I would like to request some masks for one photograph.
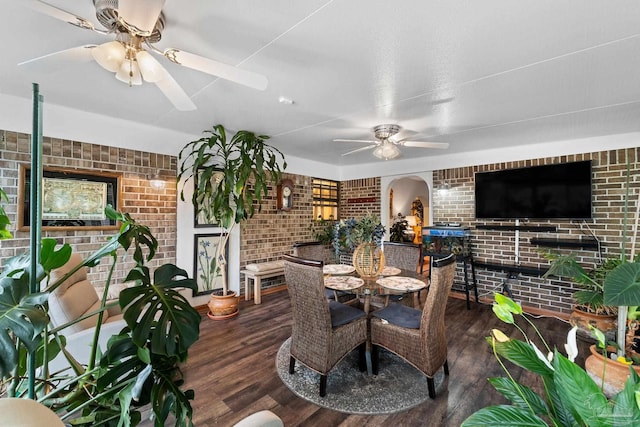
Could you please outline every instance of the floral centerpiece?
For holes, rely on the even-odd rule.
[[[342,220],[337,223],[334,228],[333,246],[336,253],[336,258],[340,259],[340,253],[351,253],[353,264],[356,270],[361,277],[373,277],[379,275],[384,267],[384,255],[380,247],[385,230],[378,217],[368,214],[357,221],[352,218],[346,221]]]

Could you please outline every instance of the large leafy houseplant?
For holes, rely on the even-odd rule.
[[[493,310],[499,319],[508,324],[513,325],[523,334],[524,340],[510,338],[495,328],[487,339],[507,376],[489,379],[490,383],[511,403],[482,408],[473,414],[462,423],[462,427],[489,426],[515,426],[544,427],[549,425],[559,427],[580,426],[603,427],[640,425],[640,379],[632,368],[623,390],[610,399],[606,397],[602,390],[584,370],[574,362],[577,352],[575,337],[576,331],[575,327],[568,333],[568,341],[565,347],[567,353],[566,357],[557,350],[551,350],[542,336],[535,326],[526,316],[519,305],[501,294],[496,294]],[[533,389],[519,383],[504,364],[503,359],[539,376],[543,385],[543,393],[538,393]],[[533,327],[537,337],[528,337],[522,328],[517,325],[514,315],[519,316]],[[543,350],[539,349],[534,341],[543,342]]]
[[[268,195],[269,184],[278,183],[286,166],[283,154],[278,150],[264,142],[270,137],[243,130],[238,131],[229,139],[223,125],[219,124],[203,132],[208,135],[197,140],[189,142],[181,149],[178,159],[180,163],[177,178],[183,185],[180,195],[183,202],[185,185],[191,180],[196,180],[191,202],[194,206],[196,215],[203,214],[211,223],[215,222],[227,231],[219,245],[216,256],[223,281],[223,294],[226,295],[228,287],[224,249],[233,227],[252,217],[260,211],[263,198]]]
[[[173,412],[176,426],[191,426],[193,390],[181,391],[183,381],[179,365],[186,360],[189,347],[198,339],[200,315],[176,289],[197,287],[185,271],[171,264],[162,265],[152,274],[145,264],[155,256],[158,243],[147,227],[138,223],[128,215],[107,208],[106,215],[121,222],[120,230],[72,271],[53,283],[45,284],[50,271],[65,264],[71,255],[71,248],[67,243],[59,247],[55,239],[42,238],[37,280],[44,291],[36,293],[29,293],[31,254],[27,253],[7,261],[0,277],[0,370],[4,392],[8,397],[24,397],[29,384],[35,384],[35,398],[56,412],[66,422],[80,426],[135,426],[142,420],[139,405],[149,402],[157,426],[163,426]],[[126,327],[118,334],[111,337],[103,355],[98,348],[101,320],[97,322],[91,345],[91,356],[87,366],[80,365],[66,349],[65,329],[78,320],[53,328],[48,327],[47,300],[49,294],[80,268],[96,266],[103,258],[112,258],[99,308],[96,312],[101,316],[108,306],[107,297],[112,275],[122,251],[132,249],[135,266],[125,278],[134,284],[120,293],[118,303],[123,311]],[[61,372],[49,372],[48,363],[60,353],[64,355],[72,368]],[[32,354],[38,369],[35,378],[29,376],[26,364]]]
[[[573,297],[576,303],[576,308],[583,311],[598,314],[617,314],[617,309],[615,305],[606,305],[604,301],[604,296],[605,288],[604,283],[608,273],[618,266],[621,262],[620,258],[609,258],[592,270],[586,270],[577,260],[574,254],[564,255],[553,252],[548,252],[543,255],[552,262],[543,277],[548,278],[553,276],[562,277],[566,277],[570,279],[579,286],[580,290],[574,292]]]

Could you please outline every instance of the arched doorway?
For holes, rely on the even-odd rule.
[[[422,215],[420,219],[420,225],[416,224],[416,232],[419,233],[419,227],[422,226],[430,225],[432,216],[430,210],[432,179],[431,171],[417,174],[388,177],[382,177],[381,184],[381,220],[387,231],[392,223],[394,218],[399,214],[406,217],[411,216],[417,217],[416,213],[422,206]]]

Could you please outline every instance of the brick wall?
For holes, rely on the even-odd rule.
[[[270,187],[268,195],[263,199],[262,210],[242,225],[240,247],[240,265],[243,270],[247,264],[279,260],[285,254],[291,254],[293,242],[302,241],[312,241],[311,225],[313,218],[311,177],[284,173],[282,179],[292,179],[294,184],[293,201],[293,208],[287,212],[277,210],[277,191],[276,186]],[[282,284],[284,282],[282,277],[270,279],[264,279],[261,287],[266,288]]]
[[[380,217],[381,213],[380,204],[381,189],[380,184],[380,177],[372,178],[360,179],[345,181],[340,183],[339,217],[343,219],[353,218],[358,219],[370,214]]]
[[[176,158],[172,156],[149,153],[120,148],[103,146],[88,143],[43,137],[43,166],[78,170],[87,173],[98,171],[122,174],[122,197],[119,210],[129,213],[139,222],[149,227],[160,244],[155,259],[148,265],[152,267],[166,263],[175,263],[176,225]],[[11,230],[15,231],[13,240],[0,241],[0,263],[4,264],[6,259],[29,249],[29,231],[16,231],[17,200],[19,181],[18,165],[31,163],[30,135],[0,129],[0,185],[8,195],[10,200],[6,209],[12,222]],[[74,251],[86,256],[100,247],[105,240],[114,233],[109,230],[96,230],[77,229],[60,231],[42,231],[42,236],[56,238],[59,243],[69,243]],[[110,260],[105,258],[103,264],[90,269],[90,279],[99,286],[104,284]],[[133,264],[129,262],[120,262],[114,274],[113,283],[121,283]],[[147,175],[158,174],[166,178],[166,189],[157,190],[150,187]]]
[[[282,255],[291,253],[293,243],[313,240],[311,227],[313,220],[313,199],[311,177],[284,173],[283,179],[288,178],[292,180],[295,186],[293,202],[293,208],[287,212],[277,211],[276,194],[276,188],[270,188],[268,196],[263,199],[262,210],[244,224],[241,232],[240,253],[240,264],[242,270],[247,264],[271,261],[281,259]],[[380,216],[380,178],[369,178],[340,182],[340,218],[360,218],[369,213]],[[273,287],[283,283],[283,277],[263,280],[263,288]],[[366,202],[349,200],[349,199],[372,199]]]
[[[630,216],[636,211],[638,189],[640,185],[635,179],[640,172],[638,148],[531,160],[436,171],[433,176],[436,189],[445,179],[452,187],[446,195],[434,192],[432,208],[435,222],[458,222],[472,229],[472,251],[475,260],[480,262],[513,264],[514,258],[516,232],[478,229],[477,225],[515,225],[514,221],[477,221],[474,216],[474,173],[497,170],[585,160],[592,160],[593,176],[593,221],[530,221],[525,225],[556,226],[558,233],[549,233],[520,231],[519,248],[521,264],[546,269],[549,263],[538,252],[549,249],[528,243],[531,238],[577,238],[594,233],[601,242],[603,257],[619,257],[623,231],[624,201],[625,192],[624,187],[628,159],[631,165],[631,188],[629,206]],[[554,281],[535,276],[519,275],[517,279],[507,279],[505,273],[476,268],[479,293],[491,298],[494,291],[502,291],[502,283],[507,283],[518,301],[527,306],[539,309],[566,313],[570,312],[573,304],[572,294],[576,289],[572,283],[565,281]],[[585,266],[592,266],[598,262],[598,252],[593,250],[561,248],[562,253],[574,253]],[[632,236],[631,218],[627,230],[627,236]],[[460,271],[457,280],[461,281]],[[628,242],[627,249],[632,245]]]

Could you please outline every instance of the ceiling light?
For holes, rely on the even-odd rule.
[[[125,59],[126,53],[125,47],[118,41],[107,42],[96,47],[91,50],[92,55],[98,64],[110,72],[117,72],[120,68],[122,63]]]
[[[148,177],[149,181],[149,185],[153,188],[157,190],[160,190],[165,188],[165,182],[160,175],[156,174]]]
[[[121,81],[129,84],[130,86],[135,85],[142,85],[142,80],[140,70],[135,60],[126,60],[122,62],[120,69],[116,72],[116,78]]]
[[[382,144],[375,148],[373,155],[380,159],[388,160],[393,159],[399,156],[400,152],[399,148],[394,144],[388,141],[384,141]]]
[[[150,54],[146,50],[141,50],[136,53],[136,61],[138,65],[141,74],[145,81],[150,82],[157,82],[165,78],[166,74],[166,71],[156,59]]]

